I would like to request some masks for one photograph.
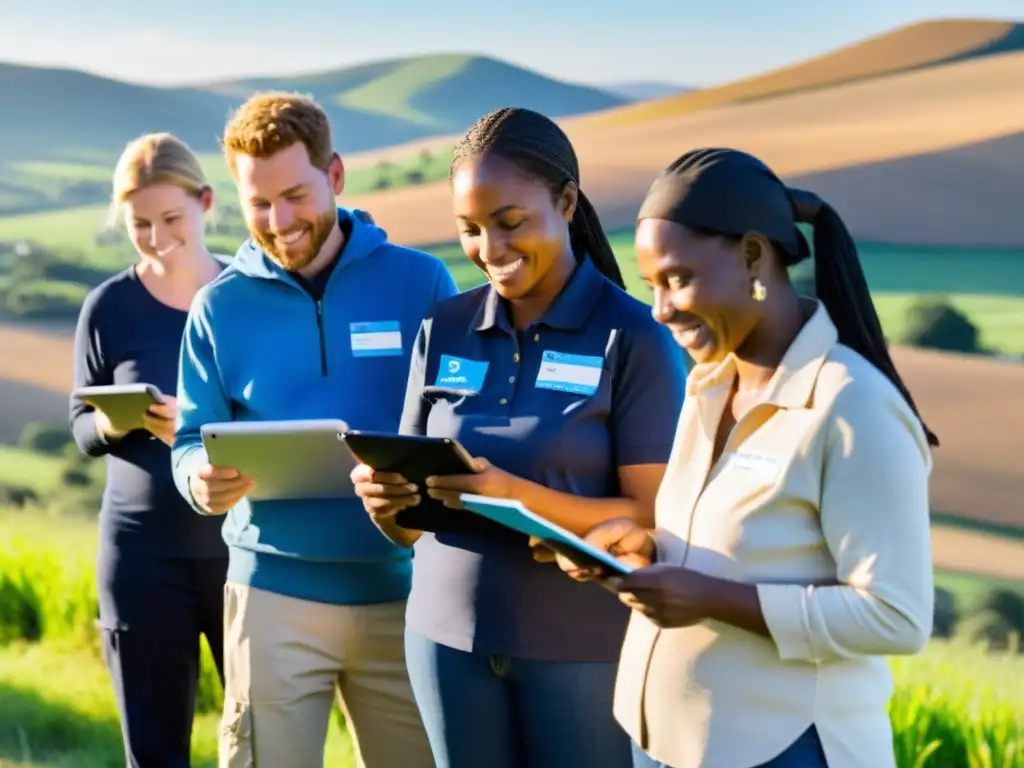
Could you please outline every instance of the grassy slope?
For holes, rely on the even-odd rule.
[[[122,764],[117,719],[109,684],[98,656],[91,621],[96,606],[91,577],[95,543],[95,522],[33,514],[0,513],[0,582],[5,575],[22,592],[30,584],[42,621],[42,642],[33,646],[17,643],[0,650],[0,767],[5,759],[26,765],[56,768],[107,768]],[[983,655],[977,651],[934,641],[928,651],[917,658],[893,660],[897,688],[891,710],[901,757],[917,755],[937,739],[940,744],[935,767],[969,765],[1016,768],[1021,764],[1006,758],[1011,748],[1020,746],[1024,717],[1017,694],[1024,683],[1024,660]],[[219,688],[206,660],[192,750],[199,766],[214,765]],[[327,765],[351,765],[350,747],[344,731],[334,723],[329,733]],[[950,582],[959,595],[978,594],[984,585],[961,577]],[[991,762],[967,762],[968,757],[977,761],[986,750],[995,754]],[[11,591],[0,594],[0,609],[10,605]]]
[[[600,114],[578,118],[580,122],[605,123],[621,125],[694,112],[736,102],[768,98],[790,93],[887,75],[982,56],[1024,49],[1024,25],[1001,21],[954,19],[915,23],[776,70],[716,87],[623,106]]]
[[[93,648],[75,649],[44,645],[17,645],[0,650],[0,767],[93,768],[118,768],[125,764],[117,712],[106,670]],[[198,714],[195,720],[192,741],[192,765],[196,768],[214,768],[217,764],[217,735],[220,715],[214,710]],[[354,766],[348,733],[334,719],[329,729],[324,765],[337,766]]]

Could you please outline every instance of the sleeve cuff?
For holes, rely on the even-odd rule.
[[[814,588],[785,584],[757,584],[756,589],[764,621],[777,648],[781,659],[785,661],[797,660],[813,663],[817,663],[810,641],[808,614],[809,590]]]
[[[676,565],[683,565],[686,550],[686,543],[678,537],[662,529],[657,529],[650,533],[655,545],[654,562]]]
[[[208,458],[204,449],[200,446],[193,446],[177,461],[173,473],[177,482],[179,492],[192,507],[201,515],[209,514],[194,498],[191,490],[190,477],[198,468],[208,463]]]

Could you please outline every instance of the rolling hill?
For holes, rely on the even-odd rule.
[[[705,145],[738,147],[761,157],[789,182],[805,184],[834,203],[858,238],[900,242],[1017,245],[1024,243],[1024,221],[1017,204],[1024,196],[1024,51],[973,58],[767,98],[715,106],[693,113],[670,113],[638,122],[616,123],[590,117],[560,120],[573,141],[581,162],[582,184],[609,229],[630,225],[654,175],[688,148]],[[457,239],[446,182],[347,198],[347,203],[369,209],[396,240],[413,243],[433,243]]]
[[[0,168],[0,216],[103,202],[107,195],[109,174],[117,154],[129,139],[146,132],[166,130],[176,133],[199,153],[210,153],[208,167],[219,170],[218,139],[229,111],[256,90],[295,90],[314,95],[330,114],[337,148],[348,154],[462,131],[483,113],[505,104],[525,105],[554,116],[581,114],[625,104],[628,98],[591,87],[569,84],[489,57],[447,54],[401,58],[301,76],[217,82],[197,87],[163,88],[130,83],[68,69],[34,67],[0,63]]]
[[[622,105],[627,99],[595,88],[568,84],[488,57],[457,55],[432,55],[390,60],[306,76],[219,82],[200,87],[164,88],[129,83],[72,70],[0,64],[0,103],[5,104],[0,120],[0,159],[84,161],[94,157],[106,161],[130,138],[145,131],[169,130],[178,134],[198,151],[214,151],[228,111],[255,90],[274,89],[295,90],[313,94],[331,114],[338,149],[348,152],[386,146],[435,134],[461,131],[484,112],[509,103],[531,107],[559,117]]]
[[[667,97],[696,90],[695,88],[674,83],[651,80],[639,80],[602,84],[601,89],[616,94],[631,101],[642,101]]]
[[[995,20],[945,19],[911,24],[788,66],[716,87],[635,103],[583,118],[587,122],[605,123],[618,125],[640,123],[648,120],[691,113],[721,105],[767,98],[874,78],[977,58],[1024,50],[1024,24]]]

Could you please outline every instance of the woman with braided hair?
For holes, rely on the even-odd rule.
[[[613,684],[629,611],[599,585],[577,584],[561,575],[549,551],[461,509],[462,492],[512,499],[569,530],[582,533],[608,518],[625,518],[652,526],[654,497],[667,461],[685,383],[684,355],[645,304],[624,292],[621,273],[594,209],[580,187],[578,162],[568,138],[554,122],[531,110],[507,108],[490,113],[475,124],[457,145],[451,171],[454,210],[466,256],[488,277],[484,285],[438,303],[422,325],[414,346],[402,427],[403,433],[457,438],[477,459],[479,473],[427,479],[426,487],[410,487],[403,478],[360,467],[352,475],[370,515],[393,541],[416,548],[412,590],[407,615],[407,665],[438,768],[629,767],[630,741],[612,719]]]
[[[694,359],[671,459],[658,496],[655,527],[624,519],[598,525],[586,539],[640,567],[621,579],[605,579],[560,557],[560,565],[578,579],[599,578],[634,610],[621,658],[615,705],[617,719],[635,740],[635,768],[896,768],[887,706],[893,685],[885,655],[917,653],[929,640],[934,602],[927,488],[935,436],[925,427],[889,355],[855,248],[840,216],[813,193],[787,188],[760,160],[731,149],[699,149],[684,154],[657,178],[640,210],[636,239],[639,269],[654,290],[655,313]],[[797,295],[786,269],[811,255],[798,223],[813,227],[817,299]]]

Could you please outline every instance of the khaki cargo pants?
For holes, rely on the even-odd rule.
[[[310,602],[229,583],[225,586],[225,701],[219,741],[220,768],[323,768],[325,741],[336,691],[346,718],[358,766],[369,768],[433,768],[434,762],[410,686],[404,655],[405,602],[358,606],[341,606]]]

